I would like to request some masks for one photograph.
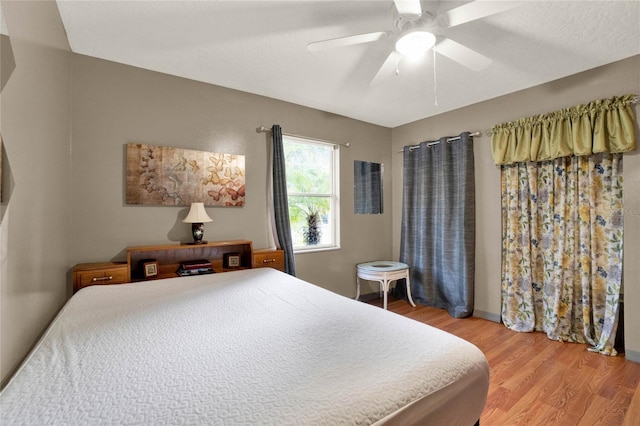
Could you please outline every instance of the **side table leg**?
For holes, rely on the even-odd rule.
[[[359,300],[360,292],[360,278],[358,274],[356,274],[356,293],[355,300],[357,301]]]
[[[416,306],[412,298],[411,292],[410,279],[410,272],[411,271],[407,270],[406,277],[406,288],[408,299],[410,303],[413,307],[417,307]]]
[[[383,299],[383,306],[384,310],[387,310],[388,293],[390,281],[386,280],[380,282],[383,283],[383,294],[384,292]]]

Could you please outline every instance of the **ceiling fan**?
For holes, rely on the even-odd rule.
[[[374,85],[394,71],[398,74],[398,66],[404,57],[421,54],[431,49],[440,54],[453,60],[474,71],[479,71],[490,65],[491,59],[461,44],[440,35],[441,29],[452,27],[505,11],[518,6],[518,1],[486,1],[478,0],[467,3],[442,13],[423,9],[420,0],[394,0],[395,7],[394,20],[394,29],[390,31],[381,31],[313,42],[307,45],[308,50],[312,52],[328,49],[372,42],[395,37],[395,50],[390,53],[370,84]]]

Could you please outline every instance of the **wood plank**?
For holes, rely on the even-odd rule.
[[[520,333],[509,330],[503,325],[478,318],[454,319],[445,310],[423,306],[413,308],[405,301],[397,300],[390,296],[388,310],[454,334],[476,345],[486,355],[491,371],[491,379],[487,403],[479,421],[485,425],[548,424],[577,425],[603,424],[608,425],[640,426],[640,364],[628,361],[623,356],[611,357],[589,352],[586,345],[552,341],[543,333]],[[381,307],[381,299],[375,299],[367,303]]]
[[[635,392],[631,403],[627,411],[625,418],[623,422],[623,426],[637,426],[640,422],[640,386],[638,386]]]

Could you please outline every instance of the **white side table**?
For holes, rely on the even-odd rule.
[[[356,300],[358,300],[360,295],[360,279],[362,279],[379,282],[381,291],[384,299],[383,308],[387,310],[387,299],[390,283],[393,281],[404,278],[406,279],[406,287],[408,299],[412,306],[416,307],[411,295],[410,285],[409,268],[407,264],[399,262],[389,261],[375,261],[373,262],[362,263],[357,265],[357,278],[356,283],[357,285]]]

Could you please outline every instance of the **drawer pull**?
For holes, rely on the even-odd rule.
[[[274,258],[270,259],[263,259],[263,263],[266,263],[264,264],[269,263],[276,262],[276,259]]]
[[[108,281],[113,279],[113,276],[106,276],[102,277],[95,277],[91,280],[94,282],[101,281]]]

